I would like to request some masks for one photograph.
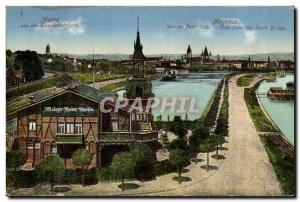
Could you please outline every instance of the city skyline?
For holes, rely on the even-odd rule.
[[[144,47],[144,55],[163,54],[184,54],[189,43],[194,54],[200,54],[205,45],[215,55],[235,55],[284,52],[294,52],[294,7],[46,7],[7,7],[7,18],[6,31],[7,35],[6,48],[13,51],[20,50],[33,50],[41,53],[45,53],[45,47],[49,43],[51,47],[51,52],[74,54],[91,54],[94,50],[94,54],[132,54],[134,41],[136,37],[137,25],[137,16],[140,16],[140,26],[141,41]]]

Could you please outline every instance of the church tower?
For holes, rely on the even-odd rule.
[[[192,50],[189,44],[187,50],[186,59],[187,63],[193,64],[192,63]]]
[[[51,55],[50,54],[50,46],[51,45],[47,44],[45,53],[46,53],[47,56]]]
[[[127,80],[125,86],[125,92],[124,96],[129,100],[129,104],[134,104],[135,100],[140,99],[142,103],[143,111],[137,111],[133,112],[132,116],[133,130],[152,130],[151,124],[152,118],[151,108],[147,113],[146,109],[148,104],[153,102],[154,95],[152,91],[152,86],[151,79],[145,77],[144,68],[144,63],[147,58],[144,55],[142,51],[143,47],[140,39],[139,26],[139,16],[137,22],[137,36],[134,42],[134,52],[132,58],[133,63],[135,71],[133,78]],[[140,67],[143,67],[141,72]]]

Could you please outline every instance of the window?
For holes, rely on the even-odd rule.
[[[41,143],[37,142],[39,143],[35,143],[35,149],[41,149]]]
[[[33,149],[34,143],[32,142],[27,142],[27,149]]]
[[[134,112],[131,116],[131,120],[134,121],[135,121],[135,116]]]
[[[112,127],[113,131],[117,131],[118,129],[118,122],[116,121],[112,121]]]
[[[51,153],[57,153],[57,144],[51,144]]]
[[[74,124],[72,123],[67,123],[66,126],[66,133],[69,134],[73,134],[74,132]]]
[[[29,130],[31,131],[35,131],[36,129],[36,121],[30,121],[29,124]]]
[[[65,124],[63,123],[58,123],[57,132],[60,133],[65,133]]]
[[[82,123],[75,123],[75,133],[77,134],[81,134],[82,132]]]

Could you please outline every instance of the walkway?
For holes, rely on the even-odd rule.
[[[197,157],[202,160],[197,164],[193,163],[189,166],[183,176],[189,177],[192,181],[184,182],[180,184],[171,179],[176,176],[176,173],[160,176],[155,180],[143,182],[135,181],[130,182],[141,186],[137,189],[123,192],[117,187],[121,182],[107,182],[85,187],[81,187],[81,185],[70,185],[71,191],[59,195],[72,196],[118,196],[122,195],[131,196],[221,196],[272,196],[283,195],[278,180],[257,132],[249,115],[244,99],[244,89],[236,86],[236,81],[239,76],[235,76],[229,80],[229,136],[227,139],[228,142],[222,146],[227,150],[222,150],[218,152],[226,158],[223,160],[216,160],[210,157],[210,165],[214,166],[208,172],[200,167],[206,164],[205,160],[206,154],[201,154]],[[37,193],[42,194],[41,187],[36,193],[34,188],[17,190],[18,194],[24,194],[28,195]]]

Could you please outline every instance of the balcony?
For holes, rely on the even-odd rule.
[[[65,134],[59,133],[58,132],[57,137],[56,143],[59,144],[83,144],[83,134]]]
[[[158,134],[156,131],[152,132],[143,133],[139,133],[133,132],[135,133],[130,133],[126,131],[117,131],[113,132],[104,132],[100,133],[100,143],[125,143],[142,142],[146,142],[157,141],[158,139]]]

